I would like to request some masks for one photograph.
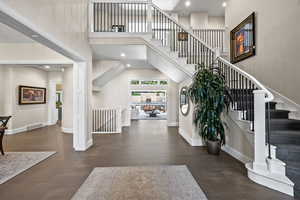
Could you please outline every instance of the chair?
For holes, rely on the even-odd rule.
[[[2,155],[4,155],[3,144],[3,136],[4,138],[5,131],[7,128],[7,126],[8,122],[11,117],[12,116],[0,116],[0,150]]]

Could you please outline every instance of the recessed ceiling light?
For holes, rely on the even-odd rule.
[[[128,67],[131,67],[131,65],[129,64],[125,65]]]
[[[126,54],[125,53],[121,53],[121,57],[126,57]]]
[[[47,65],[45,66],[44,67],[44,68],[49,69],[51,68],[49,67],[51,66]]]
[[[227,6],[227,2],[224,1],[222,4],[223,7],[226,7]]]
[[[63,72],[66,70],[63,68],[60,70]]]
[[[30,36],[33,38],[38,38],[40,36],[38,35],[34,34]]]
[[[191,3],[190,1],[186,1],[185,4],[186,7],[188,7],[192,4]]]

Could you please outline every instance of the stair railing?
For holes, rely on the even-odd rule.
[[[152,33],[152,38],[161,42],[162,46],[168,47],[173,52],[178,52],[178,57],[187,58],[187,64],[192,64],[196,65],[203,64],[207,67],[218,67],[222,72],[226,80],[227,85],[230,89],[234,102],[231,109],[240,111],[242,120],[250,121],[251,130],[254,130],[254,166],[261,167],[266,163],[265,151],[266,144],[268,144],[268,157],[271,158],[269,130],[265,127],[269,127],[270,114],[266,115],[266,104],[272,101],[274,97],[263,85],[252,76],[242,70],[221,57],[218,51],[214,49],[192,32],[188,30],[177,22],[176,20],[149,1],[117,2],[118,1],[93,0],[93,6],[89,8],[92,13],[92,32],[127,32],[132,33],[137,32],[144,33]],[[268,121],[266,126],[266,117]]]
[[[232,109],[237,111],[241,114],[240,119],[250,121],[251,130],[254,131],[254,162],[253,166],[260,169],[265,168],[266,158],[265,153],[267,144],[268,150],[268,158],[272,159],[271,155],[270,132],[270,103],[274,98],[273,94],[263,85],[257,80],[252,76],[231,63],[222,57],[217,57],[217,63],[218,67],[225,78],[226,83],[231,93],[233,100]]]
[[[158,7],[152,3],[153,12],[152,16],[152,33],[154,39],[162,41],[162,46],[168,46],[172,52],[178,52],[179,57],[187,58],[187,64],[193,64],[197,65],[200,64],[204,64],[205,66],[209,66],[213,65],[216,55],[215,51],[208,45],[195,35],[180,24],[173,18]]]
[[[92,133],[96,133],[103,134],[108,133],[106,134],[117,133],[121,133],[122,131],[122,110],[119,108],[93,108],[92,111]]]
[[[212,48],[217,49],[219,49],[220,52],[225,52],[225,29],[194,29],[193,32],[196,36],[202,40],[207,44],[209,44]]]

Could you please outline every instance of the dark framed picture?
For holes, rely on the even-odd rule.
[[[19,86],[19,103],[20,105],[35,104],[46,104],[46,88],[37,87],[27,86]]]
[[[178,41],[188,41],[188,33],[186,32],[178,32]]]
[[[255,56],[256,52],[255,31],[255,13],[253,13],[248,17],[241,23],[235,28],[231,31],[230,35],[231,39],[230,45],[231,49],[231,61],[232,63],[236,63],[246,59],[250,57]]]

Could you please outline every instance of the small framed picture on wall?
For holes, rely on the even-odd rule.
[[[19,86],[19,105],[36,104],[46,104],[46,88],[37,87],[27,86],[21,86],[23,85]]]
[[[231,52],[230,53],[231,61],[232,63],[236,63],[246,59],[250,57],[255,56],[256,52],[256,45],[255,36],[256,32],[255,27],[255,14],[254,12],[249,16],[235,28],[231,31],[230,36],[231,40],[230,45]]]

